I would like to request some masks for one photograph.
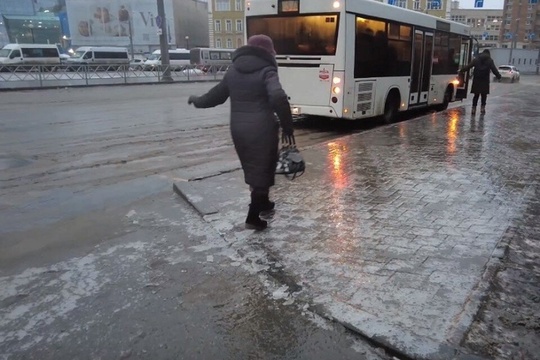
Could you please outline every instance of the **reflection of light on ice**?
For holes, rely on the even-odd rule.
[[[450,154],[454,154],[456,151],[457,128],[457,126],[459,119],[459,115],[457,111],[454,111],[450,112],[450,120],[448,124],[447,133],[448,142],[447,147],[447,153]]]
[[[350,183],[349,175],[346,170],[347,168],[347,147],[344,142],[330,142],[328,145],[328,158],[327,162],[328,171],[332,187],[328,190],[332,194],[327,205],[330,210],[328,218],[329,222],[329,226],[333,229],[328,235],[327,240],[327,248],[330,253],[335,255],[334,260],[338,263],[342,263],[346,262],[345,258],[349,256],[354,247],[355,241],[355,237],[351,236],[357,226],[354,214],[352,213],[348,202],[350,202],[350,193],[348,187]]]
[[[329,153],[329,159],[332,165],[331,170],[332,179],[334,184],[335,188],[342,189],[347,186],[347,177],[343,169],[343,158],[344,152],[348,149],[343,145],[336,142],[328,143]]]

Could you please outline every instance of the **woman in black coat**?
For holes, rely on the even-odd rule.
[[[251,202],[246,220],[246,228],[260,230],[267,228],[267,222],[259,218],[260,211],[268,211],[274,209],[274,203],[269,200],[269,190],[274,184],[279,142],[279,125],[281,125],[284,138],[289,140],[293,137],[292,117],[288,99],[279,81],[272,39],[265,35],[256,35],[249,38],[247,45],[239,48],[233,53],[233,64],[228,70],[222,80],[207,93],[201,96],[190,96],[188,102],[198,108],[208,108],[223,104],[230,96],[231,108],[230,126],[233,142],[244,172],[245,181],[251,188]],[[279,119],[279,124],[276,118],[276,113]]]
[[[491,59],[489,50],[485,49],[482,53],[475,58],[472,62],[463,68],[460,72],[465,72],[474,67],[471,91],[474,94],[471,114],[475,115],[479,97],[481,96],[481,114],[485,114],[485,108],[487,100],[487,96],[490,91],[490,71],[500,80],[501,76],[496,67],[492,59]]]

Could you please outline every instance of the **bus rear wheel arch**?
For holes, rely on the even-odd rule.
[[[398,114],[401,101],[401,98],[399,90],[394,88],[395,89],[391,89],[387,96],[385,103],[383,115],[383,119],[384,123],[389,124],[395,122],[397,119]]]
[[[448,85],[445,91],[442,104],[441,104],[437,106],[437,110],[442,111],[443,111],[447,109],[452,98],[453,92],[454,90],[452,85]]]

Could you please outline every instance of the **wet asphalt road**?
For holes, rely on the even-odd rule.
[[[244,264],[233,249],[221,257],[206,254],[217,242],[221,246],[223,239],[206,225],[172,190],[173,181],[211,176],[239,168],[229,134],[227,105],[210,110],[198,110],[185,104],[189,95],[203,92],[213,84],[200,83],[153,86],[107,87],[9,92],[0,97],[0,275],[0,359],[134,358],[235,359],[241,358],[312,359],[382,359],[383,355],[342,328],[321,319],[280,295],[280,287],[264,275],[268,266],[263,258],[256,264]],[[341,124],[335,129],[325,122],[297,123],[297,136],[301,146],[308,146],[363,128]]]
[[[171,192],[171,183],[180,179],[199,178],[238,168],[228,129],[228,106],[205,110],[196,110],[185,103],[187,96],[204,92],[211,84],[200,83],[153,86],[107,87],[2,93],[0,100],[0,247],[0,282],[5,290],[1,293],[0,355],[9,358],[102,358],[289,358],[380,358],[360,340],[280,299],[279,286],[269,283],[255,264],[238,265],[234,253],[217,260],[203,253],[221,238],[206,228],[187,206]],[[312,119],[295,124],[298,142],[303,147],[376,126],[375,122],[360,123],[328,122]],[[509,88],[494,85],[490,100],[494,101]],[[130,209],[135,204],[144,211],[134,214]]]

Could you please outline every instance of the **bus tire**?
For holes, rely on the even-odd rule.
[[[447,109],[451,100],[453,89],[451,86],[448,86],[445,92],[443,99],[443,103],[439,105],[438,104],[437,110],[439,111],[443,111]]]
[[[397,118],[399,109],[400,101],[400,96],[398,90],[393,89],[389,93],[386,100],[384,108],[383,119],[384,123],[389,124],[395,122]]]

